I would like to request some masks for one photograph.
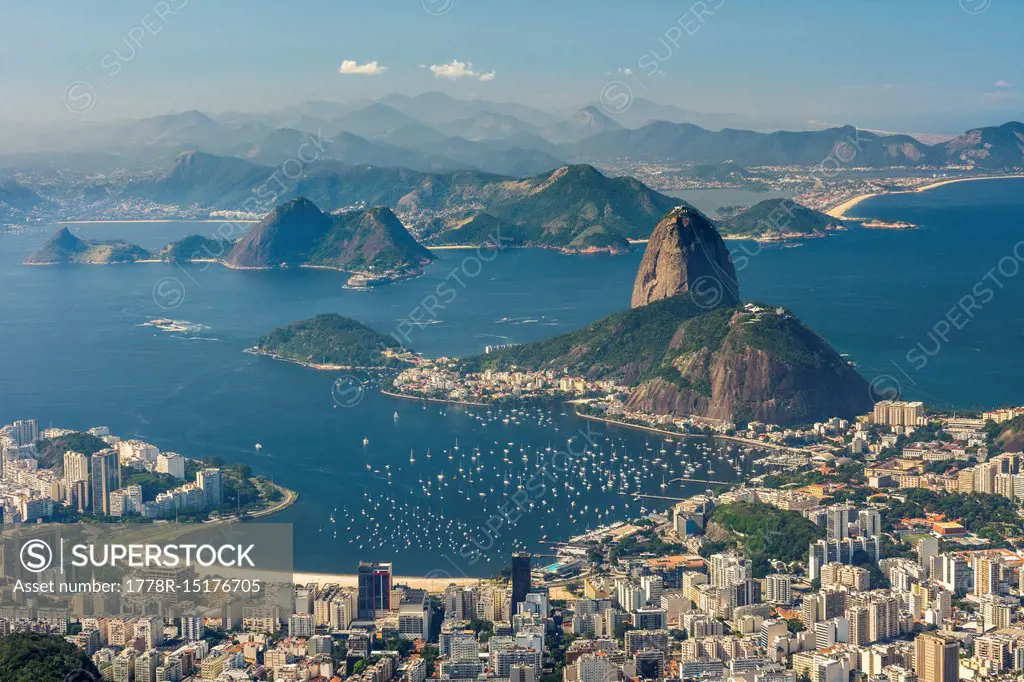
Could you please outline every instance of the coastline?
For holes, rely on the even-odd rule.
[[[809,239],[817,239],[824,238],[835,232],[840,232],[846,229],[845,227],[839,227],[816,233],[786,233],[785,236],[775,238],[758,235],[720,234],[724,241],[752,241],[762,245],[790,245],[794,243]]]
[[[111,219],[59,221],[53,224],[62,225],[96,224],[123,223],[136,223],[140,224],[155,223],[258,223],[258,220],[250,219],[199,219],[174,218],[170,219],[129,219],[123,220]]]
[[[299,493],[276,483],[267,481],[268,483],[282,493],[284,499],[267,508],[249,514],[249,518],[261,518],[271,516],[285,510],[294,504],[299,498]]]
[[[290,269],[285,267],[269,265],[265,266],[247,266],[232,264],[221,258],[193,258],[177,260],[157,258],[146,258],[133,260],[98,262],[62,261],[31,262],[26,259],[21,265],[36,266],[49,266],[72,265],[100,266],[121,265],[154,264],[162,263],[169,264],[216,264],[231,270],[244,271],[266,271]],[[304,269],[332,271],[350,275],[370,277],[381,280],[383,284],[410,280],[418,278],[424,275],[422,269],[405,274],[387,273],[377,274],[354,270],[349,270],[334,266],[307,264],[299,264],[296,268]],[[368,289],[373,287],[346,287],[350,289]],[[155,222],[173,222],[171,221],[151,221]]]
[[[453,583],[462,586],[473,586],[489,578],[449,577],[442,571],[433,570],[428,573],[441,574],[437,577],[394,575],[392,581],[393,585],[406,585],[413,589],[423,589],[431,593],[442,593],[448,585]],[[332,574],[296,572],[292,577],[292,583],[299,585],[314,583],[319,585],[328,584],[338,584],[344,587],[357,587],[358,576],[354,574]]]
[[[957,183],[985,180],[1024,179],[1024,174],[1009,174],[1007,175],[982,176],[955,178],[946,179],[927,184],[913,189],[900,191],[867,193],[855,196],[827,210],[825,214],[837,219],[844,219],[850,210],[867,199],[878,196],[918,193]]]
[[[632,252],[632,250],[618,250],[608,247],[589,247],[581,249],[570,249],[566,247],[561,247],[541,244],[499,245],[485,242],[480,244],[450,244],[440,245],[422,244],[429,250],[469,250],[492,249],[504,250],[511,249],[540,249],[553,251],[566,255],[592,255],[596,254],[625,255]],[[637,244],[645,244],[649,241],[645,239],[636,240],[626,239],[630,246]]]
[[[357,371],[381,371],[388,368],[382,367],[355,366],[315,363],[302,361],[290,358],[266,351],[254,346],[243,350],[243,352],[253,355],[266,357],[275,360],[287,362],[320,371],[344,371],[348,370]]]
[[[719,434],[710,435],[685,433],[645,426],[579,412],[574,406],[574,412],[577,417],[592,421],[664,435],[674,438],[706,438],[730,441],[773,450],[808,454],[809,451],[789,446],[761,442],[756,440]]]
[[[460,405],[478,407],[489,407],[488,403],[483,403],[468,401],[461,401],[426,397],[409,394],[405,394],[388,391],[382,388],[379,393],[390,397],[411,400],[439,403]]]
[[[826,215],[840,220],[845,218],[848,211],[865,200],[880,195],[879,193],[867,193],[855,196],[824,212]]]

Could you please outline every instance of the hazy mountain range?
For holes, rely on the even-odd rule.
[[[576,162],[599,163],[614,160],[684,164],[714,164],[731,162],[741,166],[818,164],[835,153],[837,144],[845,143],[843,163],[872,167],[971,164],[992,170],[1024,164],[1024,125],[1013,122],[1001,126],[972,129],[952,139],[930,144],[910,135],[877,133],[846,126],[825,129],[763,132],[744,128],[745,118],[729,114],[703,114],[638,98],[623,112],[614,116],[595,103],[560,115],[519,104],[458,99],[430,91],[414,97],[393,94],[376,100],[351,103],[309,102],[262,114],[226,113],[215,117],[196,111],[133,120],[55,128],[41,135],[22,135],[8,141],[0,160],[14,167],[42,166],[77,167],[90,161],[98,169],[164,166],[184,151],[196,150],[271,165],[329,159],[354,164],[399,166],[421,171],[475,170],[524,177]]]

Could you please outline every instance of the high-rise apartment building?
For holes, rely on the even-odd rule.
[[[851,519],[855,512],[853,507],[846,505],[836,505],[826,508],[826,527],[827,539],[831,541],[842,540],[849,537],[849,527]]]
[[[781,605],[788,605],[792,604],[792,574],[771,574],[765,577],[765,599],[767,602]]]
[[[222,471],[218,468],[207,468],[197,472],[196,477],[196,483],[202,489],[206,508],[213,509],[220,507],[222,500]]]
[[[26,420],[17,420],[12,423],[12,435],[17,445],[29,445],[35,443],[40,440],[40,435],[38,423],[37,419],[28,419]]]
[[[84,511],[89,508],[88,489],[90,459],[86,454],[71,451],[67,451],[64,455],[64,486],[65,502],[73,509]]]
[[[873,412],[873,423],[894,426],[917,426],[925,421],[925,411],[923,403],[919,401],[910,402],[906,401],[882,400],[875,404]]]
[[[730,552],[714,554],[709,558],[709,570],[710,584],[715,587],[726,587],[740,583],[748,579],[746,561],[743,557]]]
[[[121,487],[121,477],[119,457],[117,452],[113,450],[103,450],[91,455],[91,506],[94,514],[110,515],[110,494]]]
[[[918,676],[919,682],[959,682],[959,642],[955,637],[938,632],[926,632],[919,635],[915,641],[915,671]]]

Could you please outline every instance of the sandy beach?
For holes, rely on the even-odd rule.
[[[450,577],[443,574],[435,577],[393,576],[393,585],[406,585],[414,589],[424,589],[431,593],[441,593],[450,584],[454,583],[458,585],[474,585],[484,579],[480,578]],[[292,581],[296,584],[336,584],[346,587],[357,588],[357,575],[349,574],[295,573]]]
[[[133,223],[145,224],[148,223],[179,223],[183,222],[192,223],[256,223],[260,221],[249,219],[197,219],[177,218],[175,219],[131,219],[121,220],[115,219],[83,220],[60,221],[55,224],[65,225],[103,224],[110,223],[124,224]]]
[[[826,215],[838,219],[843,219],[848,211],[866,199],[879,195],[875,193],[865,193],[851,198],[835,207],[825,211]]]
[[[979,180],[1017,179],[1024,178],[1024,175],[1018,174],[1010,175],[982,176],[949,179],[935,182],[915,189],[914,192],[921,192],[951,184]]]
[[[945,179],[924,185],[910,190],[881,193],[867,193],[855,196],[824,212],[832,218],[843,219],[846,213],[866,199],[876,196],[894,194],[903,194],[921,192],[952,184],[973,181],[1024,178],[1024,175],[1016,174],[1012,175],[981,176]]]

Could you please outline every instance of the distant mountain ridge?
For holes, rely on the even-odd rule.
[[[909,135],[882,135],[848,126],[812,131],[781,131],[766,133],[728,128],[715,132],[692,124],[658,121],[635,130],[622,130],[599,133],[563,148],[573,159],[590,159],[629,158],[636,161],[712,164],[731,162],[743,165],[794,165],[811,166],[829,162],[845,166],[866,166],[871,167],[940,165],[970,163],[983,168],[1006,168],[1024,166],[1024,124],[1012,121],[1001,126],[970,130],[948,142],[928,145]]]
[[[429,172],[471,169],[510,175],[532,175],[572,162],[606,162],[614,160],[692,164],[713,164],[731,161],[741,165],[814,165],[822,163],[844,140],[850,145],[837,154],[841,163],[869,167],[969,164],[980,169],[992,170],[1024,166],[1024,124],[1012,120],[1002,125],[969,129],[952,140],[928,144],[911,135],[880,133],[847,125],[827,129],[758,131],[754,121],[734,114],[697,112],[636,97],[625,111],[612,114],[597,103],[571,111],[552,113],[513,102],[457,99],[436,91],[413,96],[394,94],[347,103],[307,102],[264,114],[229,113],[214,117],[195,110],[131,121],[90,123],[18,137],[7,154],[33,154],[78,165],[90,154],[100,166],[162,163],[191,148],[218,155],[232,155],[268,164],[280,164],[295,156],[296,146],[288,141],[313,134],[325,147],[318,157],[357,164],[396,165]]]
[[[541,134],[546,138],[554,142],[575,142],[595,134],[603,132],[623,130],[623,126],[604,113],[597,107],[590,105],[578,110],[566,121],[544,128]]]
[[[484,212],[492,218],[491,227],[499,223],[508,227],[509,245],[532,245],[581,250],[600,249],[616,251],[629,250],[628,240],[647,237],[660,216],[683,202],[655,191],[631,177],[610,178],[589,165],[564,166],[553,171],[521,179],[473,171],[426,173],[409,169],[322,162],[311,164],[305,175],[297,180],[282,199],[302,196],[330,211],[360,205],[379,205],[410,213],[430,211],[453,214],[429,229],[429,239],[435,243],[481,243],[485,238],[477,232],[482,223],[471,218]],[[164,201],[176,196],[176,204],[207,204],[212,208],[240,209],[273,169],[196,152],[181,156],[169,171],[159,178],[132,186],[128,191],[135,196]]]

